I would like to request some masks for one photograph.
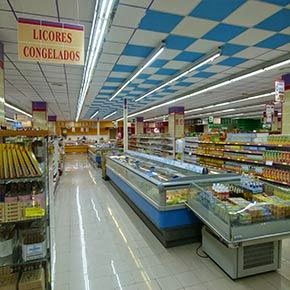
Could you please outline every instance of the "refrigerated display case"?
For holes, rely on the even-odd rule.
[[[200,239],[200,232],[201,226],[200,222],[190,210],[184,205],[188,198],[193,180],[206,179],[210,175],[217,172],[208,172],[206,168],[191,164],[186,164],[179,161],[170,160],[155,156],[129,151],[125,154],[120,156],[107,156],[106,161],[106,173],[121,194],[163,244],[167,247]],[[215,178],[228,180],[233,174],[214,174]]]
[[[187,205],[193,212],[205,225],[202,232],[202,239],[203,249],[228,275],[234,279],[278,269],[281,261],[281,240],[290,236],[290,189],[279,187],[275,185],[255,180],[247,176],[242,176],[224,182],[213,180],[199,180],[194,182],[191,188]]]

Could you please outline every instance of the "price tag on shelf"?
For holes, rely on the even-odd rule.
[[[39,217],[43,217],[45,214],[45,210],[43,208],[33,207],[27,207],[29,208],[25,208],[25,217],[28,218]]]
[[[266,165],[272,166],[273,165],[273,161],[269,160],[267,160],[266,163]]]

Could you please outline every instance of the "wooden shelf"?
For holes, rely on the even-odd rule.
[[[2,130],[4,131],[0,131],[0,137],[45,137],[49,135],[49,134],[48,130]]]

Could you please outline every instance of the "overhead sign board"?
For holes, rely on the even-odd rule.
[[[285,87],[285,83],[284,80],[276,80],[275,83],[275,101],[278,102],[283,102],[284,98]]]
[[[19,18],[18,21],[18,54],[19,60],[52,63],[83,65],[84,63],[84,25],[70,24],[65,23],[40,20]]]

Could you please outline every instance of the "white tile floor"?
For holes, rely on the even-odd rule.
[[[273,272],[239,280],[235,282],[229,278],[209,259],[202,259],[195,254],[197,243],[168,249],[164,248],[127,204],[122,199],[108,183],[102,180],[100,171],[94,170],[87,161],[86,156],[67,156],[65,173],[61,179],[55,198],[54,219],[52,223],[52,250],[53,254],[52,265],[55,290],[69,290],[152,289],[160,289],[169,290],[174,289],[211,290],[239,290],[243,289],[260,290],[290,290],[290,240],[285,240],[283,244],[283,253],[282,268],[277,272]]]

